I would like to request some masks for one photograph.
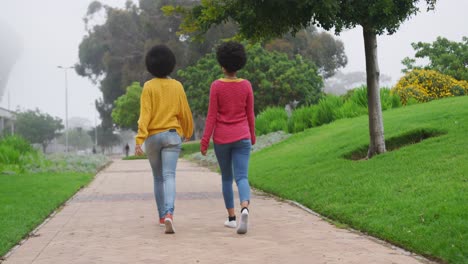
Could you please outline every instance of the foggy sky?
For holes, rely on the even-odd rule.
[[[33,109],[37,107],[42,111],[61,118],[65,118],[65,88],[64,71],[57,68],[58,65],[67,66],[74,65],[78,60],[78,46],[85,33],[84,28],[83,17],[91,0],[44,0],[40,1],[28,0],[16,0],[12,1],[3,1],[0,13],[0,23],[6,22],[19,36],[23,42],[23,50],[10,75],[0,106],[4,108],[16,109],[19,105],[20,109]],[[414,56],[414,51],[410,44],[417,41],[430,42],[435,41],[437,36],[442,36],[454,41],[461,41],[463,36],[468,36],[468,17],[466,13],[468,6],[468,0],[439,0],[436,6],[436,10],[429,13],[423,11],[404,23],[395,35],[378,37],[378,54],[381,73],[392,77],[393,84],[401,77],[402,59],[407,56]],[[83,117],[94,123],[94,117],[98,116],[95,111],[93,101],[102,96],[98,88],[86,79],[76,75],[73,70],[68,70],[69,118],[76,117]],[[358,28],[344,32],[338,37],[344,42],[346,55],[348,56],[348,65],[342,72],[365,71],[364,47],[362,33],[362,28]],[[101,2],[112,5],[123,6],[125,0],[106,0]],[[0,41],[4,41],[6,37],[2,35]]]
[[[20,37],[23,43],[23,51],[10,74],[8,83],[0,107],[7,108],[9,104],[11,110],[15,110],[19,106],[22,110],[39,108],[42,112],[65,119],[65,70],[57,69],[58,64],[65,67],[73,66],[78,60],[78,47],[85,33],[83,18],[86,13],[88,5],[93,0],[43,0],[39,1],[27,0],[16,0],[14,1],[3,1],[0,13],[0,23],[6,22]],[[88,119],[94,124],[95,115],[99,124],[99,117],[94,106],[94,100],[103,97],[97,86],[92,84],[88,79],[78,76],[73,69],[68,71],[68,118],[81,117]],[[124,5],[125,0],[104,0],[103,3],[120,6]],[[0,36],[2,42],[5,36]],[[10,104],[7,102],[10,97]]]
[[[3,96],[10,73],[22,50],[22,42],[18,35],[9,25],[0,21],[0,36],[3,36],[2,40],[0,43],[0,102]]]

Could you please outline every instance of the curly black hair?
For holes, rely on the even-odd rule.
[[[218,62],[227,72],[231,73],[236,72],[244,67],[247,61],[247,59],[244,47],[241,43],[236,42],[232,41],[227,42],[223,43],[217,48],[216,54]]]
[[[174,70],[176,62],[175,55],[167,46],[163,45],[156,45],[149,50],[146,55],[145,61],[147,70],[155,77],[162,78],[166,77]]]

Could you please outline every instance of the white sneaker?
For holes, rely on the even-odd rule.
[[[248,219],[249,213],[248,209],[243,209],[241,213],[241,217],[239,227],[237,230],[238,235],[239,234],[243,234],[247,233],[248,225]]]
[[[173,223],[173,218],[171,214],[167,214],[165,218],[164,225],[165,223],[165,233],[167,234],[171,234],[175,233],[175,229]]]
[[[229,219],[227,219],[224,224],[225,227],[232,228],[236,228],[237,226],[236,220],[229,221]]]

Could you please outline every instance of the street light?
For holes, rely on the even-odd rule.
[[[96,108],[94,108],[94,123],[95,127],[94,131],[95,143],[94,142],[96,149],[98,144],[97,133],[97,125],[96,112]],[[95,106],[95,104],[90,104],[93,106]]]
[[[72,69],[75,67],[73,66],[68,67],[60,66],[56,66],[60,69],[63,69],[65,74],[65,132],[66,150],[67,154],[69,150],[68,139],[68,84],[67,71],[68,69]]]

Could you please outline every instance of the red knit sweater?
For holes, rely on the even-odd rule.
[[[213,141],[217,144],[225,144],[234,142],[243,139],[251,139],[252,145],[256,143],[255,128],[254,99],[251,84],[248,80],[244,80],[240,79],[236,81],[225,79],[221,79],[213,82],[210,89],[210,98],[208,112],[205,124],[205,128],[203,136],[201,140],[201,151],[207,150],[211,136],[213,135]]]

